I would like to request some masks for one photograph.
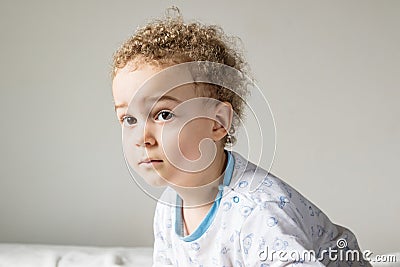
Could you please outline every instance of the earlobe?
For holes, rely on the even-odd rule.
[[[233,112],[232,105],[228,102],[221,102],[216,106],[215,115],[215,120],[213,130],[214,141],[218,141],[222,139],[227,133],[230,127],[232,122]]]

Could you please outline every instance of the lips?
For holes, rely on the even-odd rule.
[[[149,164],[163,162],[163,160],[155,159],[151,158],[147,158],[142,160],[139,162],[139,165],[144,164]]]

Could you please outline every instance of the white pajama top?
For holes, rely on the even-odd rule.
[[[248,161],[236,152],[225,151],[229,157],[223,180],[223,184],[219,185],[219,191],[215,201],[206,216],[194,232],[187,236],[183,236],[182,209],[182,200],[176,192],[170,187],[166,188],[157,204],[154,219],[154,243],[153,266],[199,266],[207,267],[216,266],[223,267],[232,266],[236,267],[249,266],[266,267],[271,266],[371,266],[368,261],[363,260],[355,236],[351,231],[343,227],[332,223],[324,213],[297,191],[277,177],[263,169]],[[344,256],[346,251],[353,252],[360,252],[359,259]]]

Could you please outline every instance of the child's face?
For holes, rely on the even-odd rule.
[[[125,156],[130,166],[151,185],[158,186],[170,183],[181,186],[200,186],[198,179],[189,179],[187,178],[204,171],[211,163],[203,160],[213,161],[215,157],[217,147],[214,142],[221,140],[226,132],[224,128],[214,120],[210,119],[213,115],[212,108],[205,108],[204,102],[198,101],[199,97],[196,92],[193,84],[182,85],[168,92],[160,99],[149,100],[152,98],[161,96],[157,92],[157,86],[163,86],[163,81],[157,81],[151,84],[151,88],[141,87],[144,82],[159,71],[150,65],[144,65],[140,68],[133,71],[129,64],[118,71],[113,81],[113,93],[117,116],[121,124],[123,132],[123,144]],[[197,116],[203,114],[207,116]]]

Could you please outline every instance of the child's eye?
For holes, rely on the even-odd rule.
[[[175,115],[171,112],[167,110],[163,110],[161,111],[157,114],[156,119],[162,121],[167,121],[173,118],[174,116]]]
[[[125,126],[131,126],[137,123],[137,119],[135,117],[129,116],[123,116],[121,119],[121,123]]]

